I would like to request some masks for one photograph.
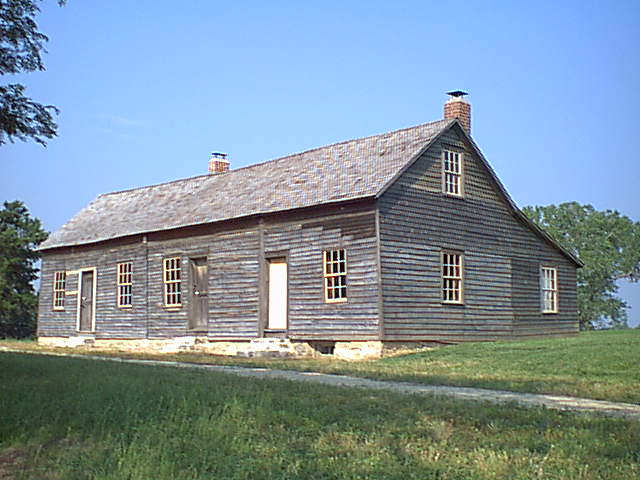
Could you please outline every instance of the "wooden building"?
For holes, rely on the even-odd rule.
[[[533,224],[517,208],[470,136],[470,106],[461,92],[451,92],[443,120],[370,137],[335,144],[232,171],[224,155],[214,154],[208,175],[99,196],[44,243],[38,329],[39,342],[52,345],[85,345],[168,350],[195,348],[211,352],[249,355],[267,351],[304,353],[316,350],[343,356],[380,355],[384,348],[407,343],[481,341],[578,333],[575,273],[581,262]]]

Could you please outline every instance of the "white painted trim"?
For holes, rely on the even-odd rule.
[[[268,300],[267,323],[267,330],[287,330],[289,325],[288,319],[289,309],[289,276],[288,259],[285,257],[271,259],[268,263]],[[280,280],[279,284],[274,283],[276,279]]]
[[[464,292],[465,282],[465,260],[463,251],[456,250],[442,249],[440,255],[440,270],[441,284],[440,289],[441,303],[453,305],[464,305],[465,291]],[[445,277],[443,272],[444,260],[444,255],[455,255],[459,257],[460,263],[460,276],[456,278],[454,277]],[[444,298],[444,283],[445,279],[453,279],[459,281],[459,300],[448,300]]]
[[[66,271],[62,270],[63,271],[54,271],[53,279],[53,283],[52,310],[60,312],[65,310],[65,301],[66,293],[67,279],[68,275]],[[58,279],[58,274],[63,274],[64,276],[63,285],[64,283],[64,288],[60,289],[57,289]],[[57,296],[58,292],[62,292],[62,305],[56,305]]]
[[[131,309],[133,306],[133,261],[124,261],[122,262],[116,262],[116,301],[118,309]],[[129,304],[121,304],[121,287],[125,286],[131,287],[130,299],[131,303]],[[120,283],[121,275],[120,269],[122,265],[129,265],[129,269],[128,274],[130,278],[130,282]]]
[[[82,290],[82,277],[84,272],[93,272],[93,283],[92,306],[92,320],[91,331],[81,333],[95,333],[96,313],[97,282],[97,267],[85,267],[77,270],[78,274],[77,308],[76,317],[76,332],[80,332],[80,310]]]
[[[464,198],[464,152],[444,148],[441,153],[441,177],[442,193],[448,196],[459,198]],[[445,168],[445,157],[447,153],[452,154],[456,154],[458,157],[458,172],[448,171]],[[456,175],[459,181],[458,187],[459,193],[447,192],[446,174],[449,173]]]
[[[543,265],[540,266],[540,287],[541,309],[541,313],[546,314],[555,314],[559,313],[559,295],[558,272],[558,268],[554,266]],[[546,309],[546,302],[545,293],[548,291],[552,293],[554,309]],[[554,288],[550,289],[546,288],[546,277],[545,272],[548,271],[552,273],[553,279],[552,278]]]

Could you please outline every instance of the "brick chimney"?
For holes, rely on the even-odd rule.
[[[464,97],[468,93],[461,91],[452,91],[446,93],[451,97],[444,103],[444,119],[452,119],[457,118],[469,135],[471,133],[471,104],[465,100]]]
[[[230,162],[227,159],[227,154],[217,152],[213,152],[209,161],[209,173],[210,175],[222,173],[229,171]]]

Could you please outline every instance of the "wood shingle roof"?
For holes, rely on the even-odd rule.
[[[40,246],[40,250],[98,242],[132,235],[215,222],[259,214],[263,214],[375,196],[407,166],[421,150],[457,120],[441,120],[410,128],[335,144],[215,175],[206,175],[145,187],[100,195],[53,234]]]

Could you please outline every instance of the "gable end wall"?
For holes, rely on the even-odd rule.
[[[578,331],[576,295],[576,266],[521,222],[510,209],[482,164],[455,126],[436,141],[379,199],[383,298],[384,338],[390,340],[478,341],[533,335],[571,334]],[[440,254],[443,248],[464,251],[464,306],[445,305],[441,301]],[[464,152],[464,199],[453,198],[442,194],[441,153],[444,148]],[[560,286],[560,314],[542,315],[540,310],[539,269],[541,264],[557,266]]]

